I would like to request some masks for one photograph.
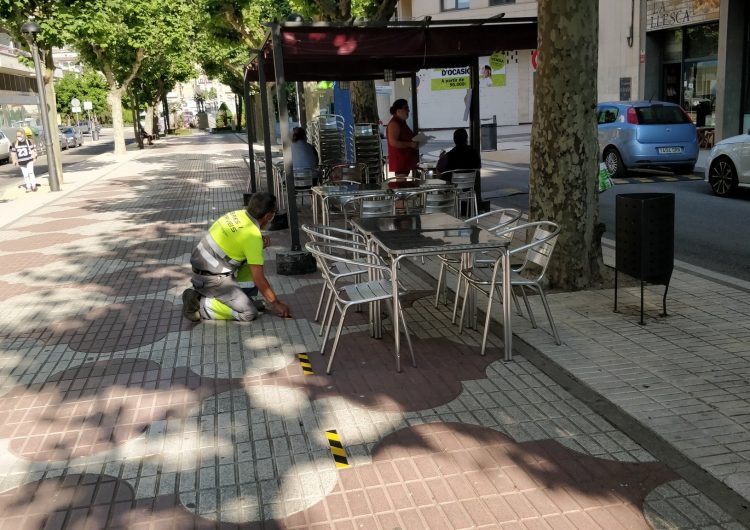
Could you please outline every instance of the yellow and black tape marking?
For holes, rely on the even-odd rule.
[[[314,375],[314,372],[308,356],[306,353],[300,353],[296,356],[298,356],[304,375]]]
[[[326,433],[330,448],[332,454],[337,468],[346,468],[350,467],[346,453],[341,442],[341,440],[336,430],[327,430]]]

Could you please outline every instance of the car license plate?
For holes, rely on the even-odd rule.
[[[658,152],[661,154],[669,154],[682,153],[682,147],[676,146],[674,147],[664,147],[658,148]]]

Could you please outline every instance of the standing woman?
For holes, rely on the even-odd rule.
[[[407,176],[414,169],[416,169],[418,161],[418,143],[412,140],[415,136],[413,132],[406,123],[410,111],[408,103],[405,99],[397,99],[390,109],[392,117],[387,126],[388,160],[389,169],[394,172],[397,176]]]
[[[27,137],[23,130],[19,129],[16,133],[16,141],[11,147],[12,156],[14,165],[20,166],[26,188],[26,192],[37,191],[37,185],[34,170],[33,163],[37,156],[36,150],[34,145]]]

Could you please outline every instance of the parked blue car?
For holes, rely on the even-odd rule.
[[[670,170],[677,174],[692,174],[699,152],[696,128],[689,117],[680,106],[672,103],[653,101],[639,101],[635,102],[610,102],[600,103],[597,108],[598,128],[598,138],[601,157],[613,177],[624,177],[629,169],[645,168]]]

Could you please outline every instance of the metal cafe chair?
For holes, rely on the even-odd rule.
[[[520,218],[522,214],[521,210],[513,208],[506,208],[490,211],[468,219],[464,221],[467,225],[476,225],[482,228],[493,232],[513,226]],[[453,317],[454,323],[457,310],[457,301],[460,290],[460,257],[455,255],[439,255],[440,265],[434,305],[438,307],[441,295],[447,305],[447,272],[451,272],[458,277],[457,283],[455,291],[456,295],[454,300]],[[481,264],[482,258],[478,258]]]
[[[558,225],[550,221],[540,221],[511,227],[498,233],[512,239],[514,232],[533,229],[533,235],[528,243],[509,250],[511,256],[518,254],[523,255],[523,265],[510,271],[511,287],[520,287],[533,328],[537,327],[525,290],[527,287],[538,292],[549,321],[556,344],[560,345],[561,343],[543,288],[543,279],[561,229]],[[486,294],[488,299],[481,350],[481,355],[485,354],[486,345],[492,306],[496,294],[502,295],[502,258],[498,257],[491,268],[483,267],[468,267],[461,270],[460,274],[464,284],[463,297],[459,328],[459,332],[462,330],[468,292],[469,288],[477,289]],[[501,303],[509,303],[509,301],[500,299]],[[475,311],[476,307],[468,310]]]
[[[456,169],[458,170],[445,171],[440,174],[441,179],[450,176],[450,181],[456,187],[455,217],[461,217],[461,208],[462,204],[466,203],[466,217],[470,218],[477,215],[478,211],[477,197],[474,190],[475,182],[478,177],[478,171],[474,169]]]
[[[400,318],[411,355],[413,365],[417,366],[406,322],[401,310],[398,315],[394,315],[392,304],[393,289],[390,268],[384,265],[376,254],[356,246],[330,245],[320,243],[308,242],[305,247],[319,262],[327,264],[321,270],[324,280],[333,294],[333,305],[326,322],[326,329],[321,348],[321,355],[325,354],[326,344],[330,334],[335,310],[339,311],[340,317],[327,368],[326,373],[330,374],[347,313],[350,307],[379,302],[385,302],[393,318]],[[344,264],[367,267],[368,271],[376,273],[380,279],[357,282],[341,286],[336,285],[330,272],[339,264]],[[344,256],[355,255],[356,259]],[[403,296],[403,291],[398,293]]]
[[[363,235],[353,231],[324,225],[303,224],[301,228],[311,242],[352,246],[363,249],[367,248],[366,241]],[[335,263],[330,273],[334,286],[341,280],[354,277],[354,279],[363,274],[367,274],[368,270],[359,265]],[[322,309],[324,309],[322,322],[325,322],[332,300],[333,293],[328,287],[328,283],[324,282],[320,295],[314,321],[318,321]],[[324,267],[328,264],[319,262],[318,267]],[[319,334],[324,331],[322,325]],[[325,304],[322,302],[326,299]]]

